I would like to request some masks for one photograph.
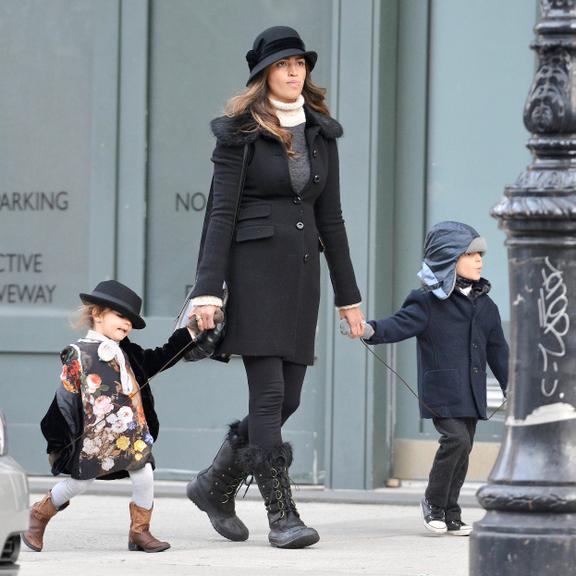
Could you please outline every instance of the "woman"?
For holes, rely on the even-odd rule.
[[[365,322],[359,306],[361,299],[353,271],[340,203],[337,140],[343,128],[330,116],[324,100],[325,91],[314,84],[309,76],[318,54],[307,50],[295,29],[274,26],[261,33],[246,56],[250,71],[246,89],[228,102],[224,116],[211,122],[217,142],[214,154],[213,205],[198,266],[192,314],[203,331],[214,327],[214,313],[222,303],[224,280],[229,287],[227,332],[217,352],[242,355],[249,386],[249,416],[233,424],[212,465],[188,485],[188,497],[208,515],[215,529],[226,538],[238,541],[248,539],[248,530],[234,512],[234,496],[241,482],[251,473],[256,479],[268,512],[271,545],[283,548],[301,548],[318,542],[318,532],[302,523],[292,498],[287,470],[292,462],[292,448],[282,440],[281,427],[298,406],[306,369],[314,361],[314,340],[320,296],[320,250],[326,255],[340,316],[348,320],[354,337],[362,336]],[[242,198],[234,227],[235,204],[240,183],[246,143],[248,155]]]

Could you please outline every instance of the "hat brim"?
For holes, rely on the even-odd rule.
[[[308,64],[309,70],[313,69],[316,63],[318,55],[315,51],[303,51],[297,48],[288,48],[272,54],[258,63],[251,71],[246,85],[247,85],[261,72],[270,65],[280,60],[294,56],[301,56],[305,58]]]
[[[467,248],[466,253],[468,254],[481,253],[482,255],[486,253],[487,249],[487,245],[486,241],[484,237],[479,236],[474,238]]]
[[[147,325],[141,317],[125,306],[123,302],[107,294],[94,292],[90,294],[82,293],[78,294],[81,300],[84,304],[94,304],[113,309],[114,310],[120,313],[130,320],[134,329],[142,329]]]

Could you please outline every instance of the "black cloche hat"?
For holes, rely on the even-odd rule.
[[[271,64],[279,60],[293,56],[303,56],[306,60],[311,71],[314,67],[317,59],[317,53],[313,51],[306,51],[305,46],[297,31],[292,28],[284,26],[275,26],[265,30],[256,37],[252,49],[247,52],[246,57],[250,72],[247,85],[263,70]]]
[[[142,301],[140,297],[128,287],[115,280],[107,280],[99,283],[90,294],[80,293],[79,296],[83,303],[88,304],[95,304],[103,306],[119,312],[125,316],[131,321],[133,328],[138,329],[144,328],[147,325],[140,315]]]

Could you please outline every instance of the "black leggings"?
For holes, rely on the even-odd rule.
[[[264,449],[272,449],[282,444],[281,428],[284,423],[298,408],[303,384],[307,366],[285,361],[277,357],[245,357],[243,359],[247,375],[249,390],[249,413],[240,424],[240,434],[249,439],[250,445],[257,446]]]

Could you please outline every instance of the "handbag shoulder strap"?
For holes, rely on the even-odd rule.
[[[247,171],[248,159],[250,146],[249,142],[244,144],[243,154],[242,165],[239,183],[237,193],[236,203],[234,216],[233,227],[233,232],[235,230],[238,218],[239,211],[242,199]]]
[[[247,169],[249,158],[250,146],[249,142],[244,144],[241,172],[236,197],[234,216],[233,227],[231,241],[235,230],[242,198],[246,176]],[[204,218],[201,237],[200,245],[198,253],[197,268],[198,269],[203,253],[206,235],[213,203],[213,197],[214,177],[212,177]]]

